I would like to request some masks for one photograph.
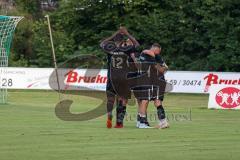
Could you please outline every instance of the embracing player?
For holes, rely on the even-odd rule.
[[[162,102],[163,102],[166,83],[164,76],[164,74],[168,68],[166,64],[163,60],[160,54],[161,52],[161,46],[156,43],[152,45],[150,49],[146,50],[143,51],[140,56],[140,60],[142,64],[144,64],[145,69],[143,70],[147,70],[150,71],[145,73],[149,74],[149,75],[151,82],[149,83],[152,85],[146,85],[142,87],[141,88],[142,91],[141,96],[138,97],[139,101],[140,101],[139,105],[139,109],[137,127],[140,128],[151,128],[148,123],[147,118],[147,109],[149,102],[150,101],[154,101],[154,104],[157,110],[158,120],[159,118],[159,123],[156,128],[168,128],[169,126],[166,117]],[[155,80],[156,81],[161,80],[159,84],[160,85],[155,85],[150,83],[152,82],[154,83],[154,78]]]
[[[107,70],[108,68],[107,76],[108,80],[107,81],[106,91],[107,97],[107,128],[112,128],[112,112],[115,101],[117,98],[116,119],[116,123],[115,128],[123,128],[123,122],[126,111],[127,99],[131,97],[131,91],[129,90],[125,75],[127,74],[128,70],[128,65],[129,57],[135,52],[135,48],[139,46],[139,44],[134,37],[129,34],[126,28],[120,26],[120,29],[110,37],[101,42],[100,46],[107,54]]]

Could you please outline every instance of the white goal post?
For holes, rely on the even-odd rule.
[[[5,82],[6,80],[7,82],[6,75],[7,75],[6,72],[8,65],[8,58],[10,53],[11,45],[15,29],[18,23],[23,17],[7,16],[0,15],[0,104],[4,104],[7,103],[7,86]],[[5,75],[4,77],[3,79],[3,75]]]

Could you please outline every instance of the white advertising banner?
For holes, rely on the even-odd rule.
[[[211,109],[240,109],[240,85],[223,85],[213,84],[209,92],[209,97],[208,108]]]
[[[208,93],[210,88],[212,84],[219,84],[240,85],[240,73],[234,72],[209,72],[187,71],[168,71],[165,76],[167,82],[173,84],[173,90],[170,92],[183,93]],[[55,74],[53,68],[17,68],[10,67],[6,68],[0,68],[0,84],[2,88],[17,89],[51,89],[49,82],[56,84],[56,80],[54,78],[49,81],[51,74]],[[60,69],[58,72],[60,77],[62,77],[64,82],[61,86],[62,89],[72,89],[72,88],[81,90],[82,89],[92,89],[97,90],[104,91],[106,87],[107,77],[107,70],[103,69],[99,70],[73,69],[75,70],[67,69]]]

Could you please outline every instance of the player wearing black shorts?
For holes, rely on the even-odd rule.
[[[165,111],[163,107],[162,102],[164,98],[164,95],[166,84],[164,76],[164,72],[166,71],[168,67],[162,59],[160,55],[161,51],[161,46],[158,44],[153,44],[150,50],[145,50],[141,53],[140,60],[144,67],[146,67],[142,69],[146,72],[148,69],[148,74],[151,74],[149,79],[148,85],[140,87],[142,91],[140,95],[138,94],[137,96],[140,102],[139,106],[139,110],[137,126],[139,128],[151,128],[148,126],[146,112],[147,114],[147,107],[149,103],[149,101],[154,101],[154,104],[157,109],[157,112],[158,118],[160,122],[157,127],[158,128],[167,128],[170,126],[169,125],[166,118]],[[158,81],[159,79],[160,81],[159,85],[153,85],[153,83]]]
[[[131,93],[126,82],[126,77],[122,76],[127,74],[128,60],[129,56],[131,55],[135,48],[139,45],[137,41],[132,37],[124,27],[120,27],[120,30],[113,34],[112,36],[101,42],[100,47],[107,53],[108,67],[107,79],[108,78],[106,89],[107,99],[107,112],[108,116],[107,121],[107,127],[110,128],[112,127],[112,113],[113,107],[115,100],[116,95],[117,97],[116,120],[116,122],[115,128],[122,128],[123,126],[123,121],[126,111],[127,100],[131,95]],[[124,40],[124,36],[128,37],[126,38],[128,39]]]

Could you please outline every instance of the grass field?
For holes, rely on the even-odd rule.
[[[207,110],[208,95],[178,94],[167,94],[164,103],[170,120],[171,128],[165,130],[153,129],[135,129],[135,118],[128,118],[124,129],[105,129],[105,116],[85,122],[68,122],[58,119],[55,115],[54,108],[57,101],[57,95],[55,92],[39,91],[11,91],[9,94],[9,104],[5,105],[0,105],[0,159],[5,160],[104,160],[164,160],[168,159],[179,160],[240,160],[240,112],[228,110]],[[93,108],[101,101],[93,98],[79,96],[72,97],[76,101],[71,110],[75,112],[85,111]],[[136,112],[136,107],[130,106],[128,110],[128,115],[134,115]],[[149,113],[154,113],[154,108],[151,104]],[[95,94],[102,94],[104,97],[104,93],[92,93]],[[150,122],[154,125],[158,122]],[[191,107],[191,114],[189,111]]]

